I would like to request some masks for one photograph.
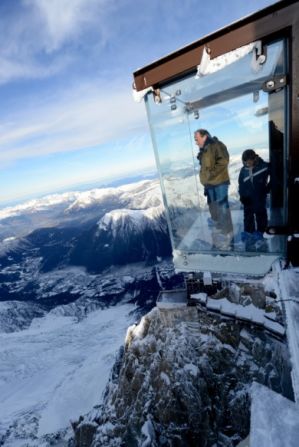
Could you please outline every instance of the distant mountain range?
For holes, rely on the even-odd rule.
[[[0,212],[0,233],[2,240],[0,247],[0,264],[5,267],[29,257],[40,258],[40,270],[44,272],[73,265],[86,267],[89,272],[97,273],[113,265],[123,265],[131,262],[154,261],[158,257],[164,258],[171,256],[171,250],[166,221],[161,203],[160,187],[157,180],[149,180],[114,188],[95,189],[87,192],[79,192],[48,196],[42,199],[33,200],[21,205],[5,209]]]
[[[174,273],[171,257],[171,246],[161,198],[160,186],[158,180],[146,180],[114,188],[104,188],[81,192],[74,192],[51,195],[0,211],[0,301],[38,301],[48,308],[61,304],[67,304],[84,297],[92,298],[103,304],[115,303],[123,300],[125,296],[142,307],[150,297],[150,306],[154,305],[161,286],[157,273],[164,278],[164,287],[170,288],[177,282],[182,280],[181,276]],[[132,265],[129,276],[134,277],[131,282],[123,281],[120,268]],[[113,276],[119,277],[118,287],[107,288],[104,284],[110,283]]]

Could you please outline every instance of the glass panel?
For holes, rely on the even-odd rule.
[[[189,238],[188,234],[191,227],[200,215],[199,196],[197,176],[192,149],[192,143],[190,139],[190,132],[188,115],[173,103],[163,102],[154,108],[155,114],[151,117],[152,137],[154,144],[156,159],[160,174],[161,184],[170,230],[173,248],[179,248],[182,244],[189,249],[192,239],[187,247],[186,242]]]
[[[153,94],[148,94],[146,100],[148,114],[170,230],[173,248],[181,253],[226,254],[251,255],[263,253],[269,255],[285,253],[285,238],[277,235],[266,239],[264,231],[267,224],[280,225],[285,224],[286,208],[286,181],[284,171],[286,152],[284,148],[284,127],[286,95],[286,88],[269,92],[265,84],[276,76],[286,74],[285,66],[284,41],[278,41],[266,47],[266,61],[260,65],[255,62],[255,52],[249,53],[228,65],[224,55],[219,62],[221,69],[198,79],[190,76],[163,87],[160,92],[161,103],[155,103]],[[199,172],[207,161],[201,158],[201,167],[197,158],[199,148],[194,141],[194,133],[199,129],[207,129],[209,134],[202,151],[215,154],[218,164],[224,163],[226,146],[229,153],[229,187],[221,176],[210,184],[199,178]],[[246,149],[252,149],[256,155],[251,168],[250,161],[242,164],[242,155]],[[241,204],[239,193],[244,190],[243,185],[249,186]]]

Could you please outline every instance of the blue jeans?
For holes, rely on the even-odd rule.
[[[231,216],[228,199],[228,183],[224,183],[219,185],[213,186],[205,186],[205,193],[207,197],[207,201],[211,217],[215,223],[217,229],[221,230],[225,234],[233,232],[233,228]]]

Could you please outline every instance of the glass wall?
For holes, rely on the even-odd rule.
[[[222,56],[209,62],[204,73],[187,77],[166,85],[158,91],[147,95],[146,102],[157,164],[160,173],[162,190],[174,249],[184,253],[222,254],[251,256],[258,253],[279,255],[285,252],[285,237],[276,235],[270,238],[263,229],[268,225],[284,225],[286,217],[286,181],[285,168],[287,149],[285,142],[285,125],[287,90],[285,83],[286,70],[285,41],[280,40],[263,47],[262,54],[254,44]],[[198,175],[211,161],[212,155],[220,160],[225,151],[224,144],[229,154],[228,172],[230,181],[221,177],[211,183]],[[206,129],[209,133],[202,149],[194,140],[194,135],[198,129]],[[253,167],[242,159],[242,154],[250,148],[256,154]],[[204,151],[211,155],[197,156]],[[226,189],[229,193],[226,202]],[[225,229],[224,221],[229,222]]]

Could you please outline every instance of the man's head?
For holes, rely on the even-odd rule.
[[[244,151],[242,155],[242,161],[245,167],[253,167],[257,158],[257,155],[253,149],[248,149]]]
[[[203,129],[199,129],[194,132],[194,139],[197,145],[201,148],[203,147],[208,137],[210,137],[210,133],[207,130]]]

